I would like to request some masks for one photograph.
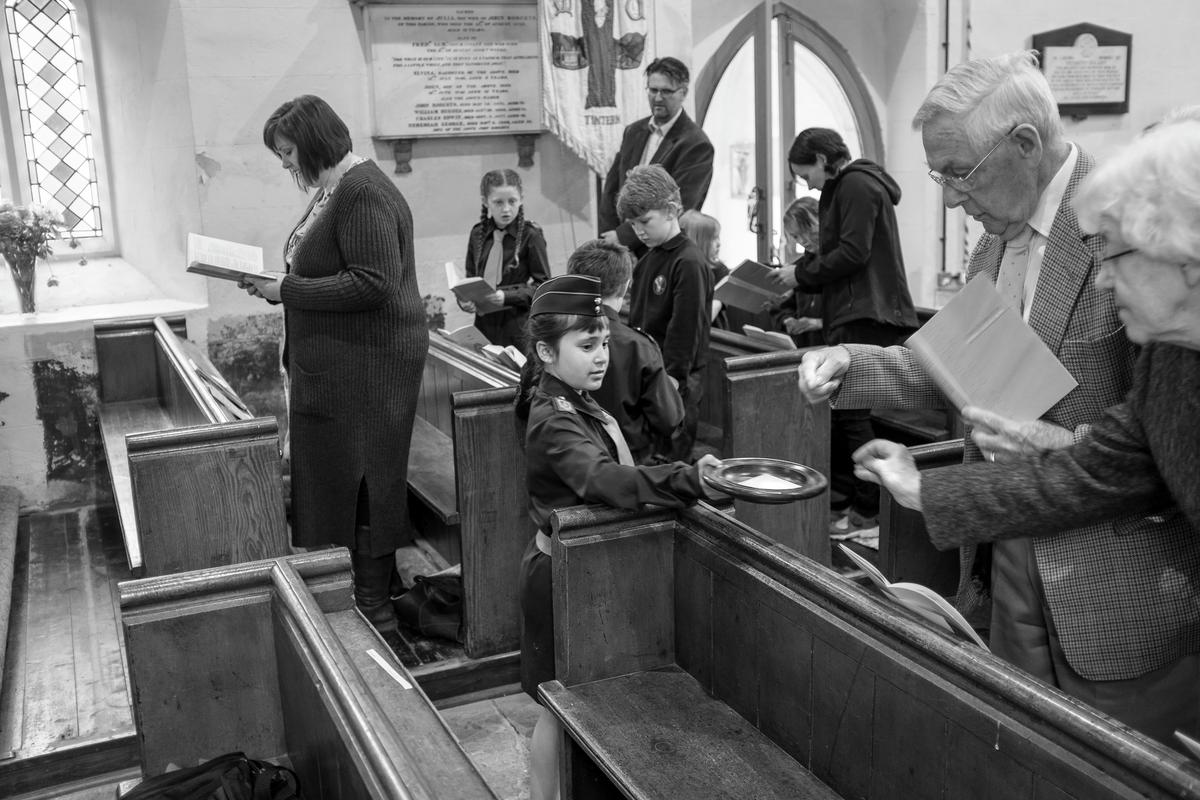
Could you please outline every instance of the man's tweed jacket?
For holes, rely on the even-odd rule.
[[[1182,653],[1200,651],[1200,633],[1191,622],[1196,613],[1190,596],[1167,598],[1156,581],[1168,565],[1192,573],[1200,562],[1200,547],[1186,522],[1177,513],[1164,521],[1130,515],[1034,541],[1034,553],[1053,621],[1068,663],[1085,680],[1131,679],[1171,662]],[[1095,164],[1092,158],[1081,150],[1049,235],[1029,320],[1029,324],[1080,384],[1042,418],[1074,432],[1078,442],[1106,408],[1122,401],[1131,384],[1135,349],[1126,337],[1110,295],[1095,288],[1094,278],[1104,246],[1101,237],[1082,237],[1071,201],[1080,182]],[[849,344],[852,362],[834,402],[836,408],[877,407],[923,408],[944,406],[946,400],[904,347],[881,348]],[[995,282],[1004,248],[1001,240],[985,232],[972,254],[967,277]],[[964,461],[981,461],[981,454],[967,436]]]

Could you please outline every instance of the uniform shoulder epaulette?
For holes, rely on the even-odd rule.
[[[557,411],[576,414],[578,413],[574,405],[565,398],[561,396],[555,396],[550,398]]]
[[[640,327],[628,326],[634,331],[646,339],[657,347],[658,343],[652,335]]]

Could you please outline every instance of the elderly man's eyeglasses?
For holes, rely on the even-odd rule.
[[[646,90],[648,95],[653,96],[658,96],[664,98],[671,98],[682,90],[682,88],[677,88],[673,89],[665,88],[647,87]]]
[[[980,168],[1005,140],[1011,136],[1020,126],[1019,124],[1005,134],[992,146],[978,163],[964,176],[943,175],[931,169],[928,172],[929,176],[934,182],[943,187],[949,187],[961,192],[969,191],[973,184],[973,177]]]

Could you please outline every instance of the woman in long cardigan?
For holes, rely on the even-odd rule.
[[[389,583],[395,570],[395,549],[410,537],[406,505],[408,453],[428,338],[422,302],[416,283],[411,212],[402,194],[374,163],[351,152],[348,128],[322,99],[307,94],[284,104],[265,123],[264,142],[303,187],[318,191],[285,245],[286,272],[269,272],[247,283],[248,292],[285,306],[283,361],[288,381],[293,541],[299,546],[343,545],[353,552],[356,602],[380,629],[395,628],[395,618],[389,598]]]

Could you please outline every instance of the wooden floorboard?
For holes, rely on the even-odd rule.
[[[28,577],[29,517],[24,517],[19,520],[17,546],[5,663],[3,667],[3,677],[0,686],[0,763],[16,758],[23,747],[26,645],[25,624],[28,602]]]
[[[30,534],[28,604],[24,625],[27,645],[23,752],[43,752],[56,742],[78,736],[71,622],[67,598],[70,592],[64,519],[69,515],[55,514],[32,518]]]
[[[0,699],[0,753],[0,786],[40,787],[40,782],[83,778],[95,772],[122,769],[136,764],[137,756],[117,604],[116,583],[130,576],[118,532],[105,526],[93,508],[30,515],[21,519],[8,650]]]
[[[67,532],[71,571],[69,578],[76,686],[78,733],[81,737],[105,734],[133,727],[124,663],[120,645],[119,615],[114,613],[112,587],[105,550],[101,541],[95,514],[81,509],[76,524],[68,526]]]

